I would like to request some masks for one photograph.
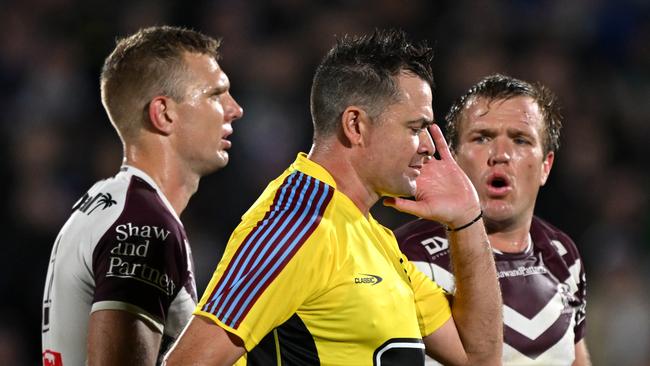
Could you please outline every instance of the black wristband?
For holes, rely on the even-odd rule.
[[[455,228],[452,228],[448,226],[446,226],[446,230],[449,232],[456,232],[464,229],[472,225],[478,221],[482,218],[483,214],[482,209],[478,216],[468,223],[459,227]]]

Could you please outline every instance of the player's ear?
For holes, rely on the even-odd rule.
[[[552,151],[547,153],[545,158],[541,167],[542,171],[541,173],[540,186],[546,185],[545,184],[550,174],[551,169],[553,165],[554,159],[554,152]]]
[[[365,110],[356,106],[349,106],[343,111],[341,118],[341,125],[343,134],[352,146],[363,144],[365,141],[369,123],[371,122],[369,117]]]
[[[171,98],[164,96],[156,96],[150,102],[147,110],[151,128],[159,133],[166,135],[171,134],[173,125],[177,118],[177,105]]]

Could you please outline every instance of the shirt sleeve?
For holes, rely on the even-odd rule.
[[[306,194],[286,203],[280,199],[273,204],[264,215],[248,216],[232,234],[223,257],[194,313],[209,318],[218,325],[241,338],[249,352],[273,329],[288,320],[307,299],[318,290],[318,284],[322,282],[323,270],[313,264],[320,262],[321,251],[328,245],[318,245],[328,238],[328,226],[320,224],[331,195],[331,190],[323,184],[316,184],[311,200]]]
[[[586,274],[584,264],[574,243],[569,239],[570,247],[575,257],[575,261],[573,266],[578,266],[578,268],[570,268],[571,275],[577,286],[577,290],[574,294],[576,301],[575,324],[574,331],[575,337],[574,342],[577,343],[585,337],[586,331],[586,313],[587,293]]]
[[[100,239],[93,252],[93,272],[95,283],[95,290],[91,312],[102,310],[121,310],[133,313],[162,333],[170,306],[189,276],[188,268],[189,254],[186,249],[184,233],[168,212],[159,210],[144,201],[135,212],[127,208],[117,220]]]
[[[433,281],[419,270],[416,266],[402,255],[402,261],[408,274],[413,290],[415,298],[415,304],[418,315],[418,320],[422,337],[430,335],[444,324],[451,316],[451,308],[445,291]]]

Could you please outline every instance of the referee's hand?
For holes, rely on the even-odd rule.
[[[477,192],[468,177],[457,164],[450,151],[447,143],[438,125],[434,124],[429,127],[429,131],[433,139],[435,149],[439,152],[440,159],[431,158],[424,164],[416,181],[417,186],[414,200],[396,197],[385,198],[383,203],[400,211],[412,214],[422,218],[440,222],[452,228],[460,226],[470,221],[477,216],[481,209]]]

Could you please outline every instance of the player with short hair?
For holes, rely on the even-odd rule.
[[[190,317],[197,300],[191,252],[185,231],[179,217],[197,188],[202,176],[222,168],[228,163],[229,135],[233,132],[232,123],[243,115],[242,109],[229,93],[230,81],[219,65],[219,41],[198,32],[178,27],[162,26],[147,28],[120,40],[105,61],[101,76],[102,102],[123,144],[124,162],[118,174],[95,184],[74,206],[72,214],[57,236],[51,256],[44,293],[42,343],[44,365],[153,365],[177,336]]]
[[[535,204],[540,187],[546,183],[558,148],[562,119],[554,94],[544,86],[497,74],[485,77],[454,103],[447,116],[447,134],[457,162],[472,181],[479,195],[484,216],[484,222],[494,253],[503,299],[504,337],[503,364],[508,365],[589,365],[589,359],[585,344],[585,318],[586,288],[584,267],[575,244],[567,235],[544,220],[534,215]],[[402,250],[416,266],[452,294],[457,293],[457,279],[452,270],[448,234],[442,225],[422,219],[404,225],[395,231]]]
[[[431,51],[426,45],[410,43],[402,31],[376,31],[372,36],[342,37],[323,59],[312,81],[311,107],[315,139],[309,155],[300,153],[292,165],[270,184],[244,216],[231,237],[223,257],[191,321],[168,356],[167,364],[260,365],[424,365],[424,351],[452,365],[492,365],[500,362],[501,340],[500,298],[493,261],[481,219],[478,198],[468,178],[454,162],[438,127],[433,125]],[[382,196],[389,196],[384,203],[420,216],[445,222],[451,229],[462,295],[450,306],[443,291],[414,267],[400,252],[392,232],[378,223],[368,211]],[[441,159],[430,159],[437,148]],[[397,197],[415,195],[416,201]]]

